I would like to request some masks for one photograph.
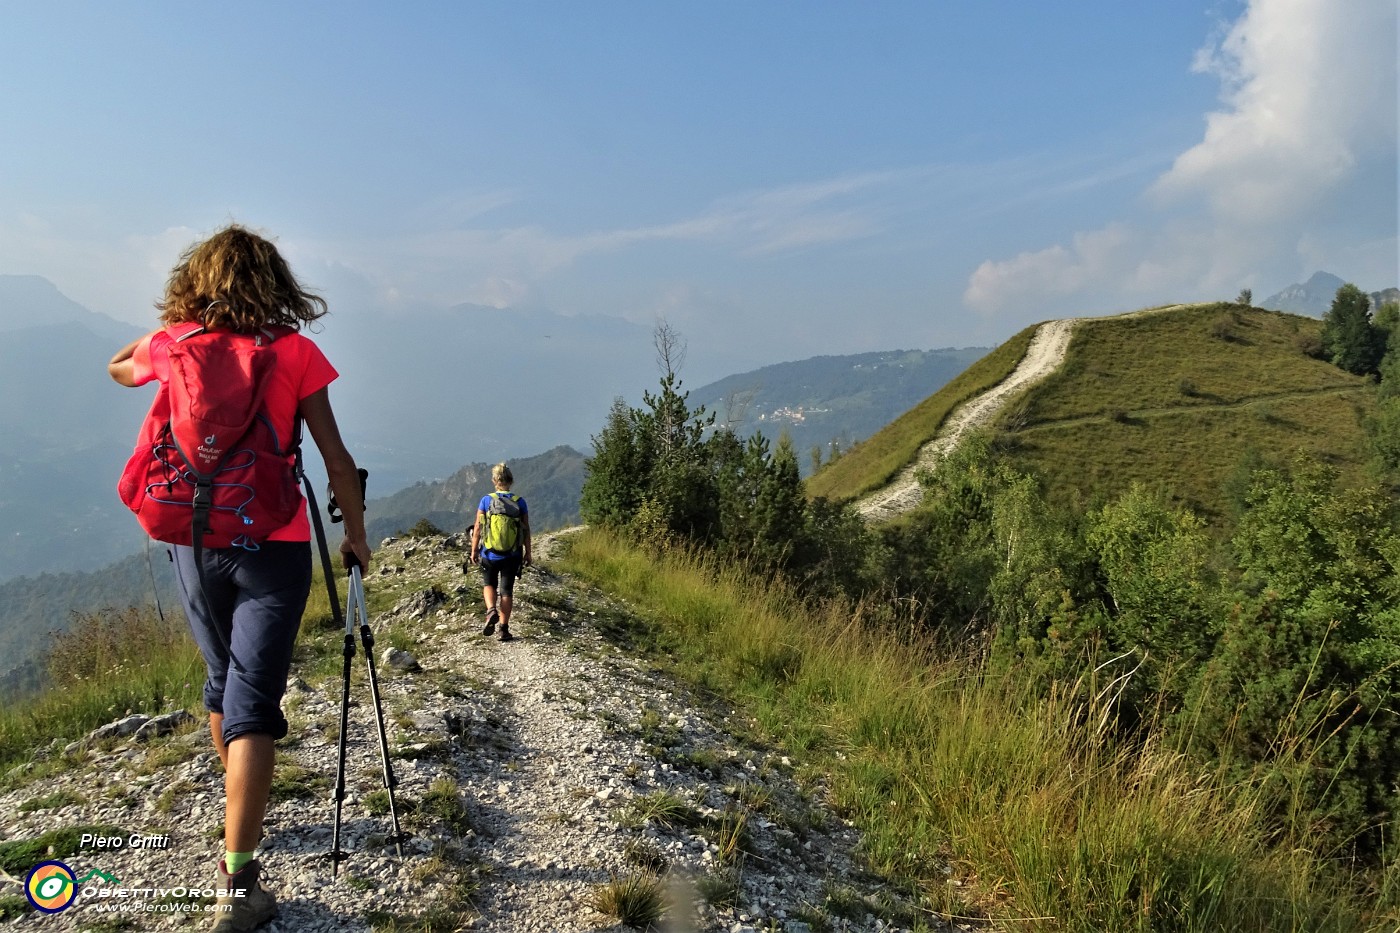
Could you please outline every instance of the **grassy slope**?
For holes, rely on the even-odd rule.
[[[888,482],[903,468],[914,461],[920,447],[934,436],[947,415],[959,404],[995,386],[1013,370],[1024,355],[1037,327],[1031,326],[1015,335],[970,367],[940,390],[898,418],[885,428],[824,467],[806,482],[808,495],[840,499],[852,498],[879,488]]]
[[[1076,331],[1063,366],[1004,413],[998,424],[1017,464],[1041,476],[1054,497],[1084,500],[1118,494],[1134,481],[1164,488],[1178,501],[1216,518],[1226,509],[1223,488],[1248,452],[1284,461],[1297,451],[1307,451],[1348,473],[1359,473],[1364,463],[1362,419],[1374,408],[1373,384],[1306,355],[1299,347],[1318,335],[1322,322],[1310,318],[1221,304],[1135,317],[1085,321]]]
[[[1167,489],[1176,500],[1216,518],[1226,509],[1224,488],[1248,454],[1285,461],[1296,451],[1308,451],[1349,475],[1363,470],[1363,420],[1374,408],[1374,385],[1306,355],[1300,347],[1317,340],[1322,322],[1306,317],[1218,303],[1138,316],[1085,320],[1076,329],[1063,367],[1009,405],[995,425],[1015,464],[1042,477],[1051,495],[1065,501],[1089,501],[1119,493],[1134,481]],[[957,404],[997,384],[1018,364],[1036,328],[1030,327],[1013,337],[941,390],[807,481],[808,495],[847,499],[884,486],[909,462]]]

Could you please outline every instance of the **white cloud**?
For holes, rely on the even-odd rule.
[[[1194,69],[1220,78],[1224,108],[1208,115],[1204,140],[1179,156],[1172,168],[1154,185],[1154,193],[1166,200],[1201,195],[1219,217],[1239,224],[1275,221],[1320,197],[1347,176],[1365,150],[1388,141],[1393,150],[1395,131],[1395,5],[1393,0],[1353,0],[1340,9],[1334,0],[1255,0],[1219,43],[1198,52]]]
[[[480,283],[467,293],[466,300],[470,303],[498,309],[504,309],[521,303],[529,293],[530,289],[526,284],[513,279],[497,276],[493,276]]]
[[[964,296],[968,305],[976,310],[991,311],[1045,296],[1068,296],[1079,292],[1087,286],[1116,271],[1123,265],[1125,255],[1135,246],[1135,235],[1122,225],[1114,225],[1095,232],[1076,234],[1069,248],[1057,245],[1039,251],[1023,253],[1009,260],[982,263],[971,277]]]
[[[1222,297],[1269,265],[1277,267],[1299,253],[1319,254],[1313,229],[1321,225],[1329,202],[1360,176],[1362,165],[1389,162],[1393,174],[1396,155],[1396,9],[1394,0],[1352,0],[1342,10],[1330,0],[1251,0],[1241,17],[1198,54],[1194,69],[1215,75],[1221,82],[1221,109],[1207,115],[1203,140],[1184,152],[1148,190],[1156,216],[1149,223],[1112,223],[1097,231],[1076,234],[1069,243],[981,264],[970,277],[963,298],[971,309],[991,313],[1035,303],[1047,314],[1046,296],[1112,309],[1165,301]],[[1394,204],[1375,204],[1380,226],[1394,223]],[[1357,250],[1339,243],[1325,252],[1336,257]],[[1380,241],[1394,246],[1394,234]]]

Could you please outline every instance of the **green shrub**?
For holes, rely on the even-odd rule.
[[[1400,538],[1386,498],[1379,489],[1337,490],[1334,470],[1303,463],[1292,472],[1261,471],[1234,539],[1242,575],[1211,659],[1199,678],[1189,734],[1194,742],[1237,771],[1264,779],[1275,790],[1273,805],[1284,827],[1305,824],[1322,831],[1337,847],[1377,856],[1400,807],[1400,716],[1392,699],[1400,693]]]
[[[421,538],[439,536],[444,536],[445,533],[432,521],[425,517],[420,519],[410,528],[405,533],[408,537]]]

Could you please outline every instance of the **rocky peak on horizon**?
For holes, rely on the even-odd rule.
[[[1318,270],[1306,282],[1293,284],[1259,302],[1258,307],[1279,311],[1320,317],[1329,310],[1337,290],[1348,282],[1334,274]],[[1400,288],[1391,286],[1378,291],[1368,292],[1373,309],[1389,301],[1400,300]]]

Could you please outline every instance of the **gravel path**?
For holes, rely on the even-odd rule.
[[[281,914],[263,929],[284,932],[388,930],[585,931],[626,928],[596,907],[596,894],[614,878],[659,876],[674,903],[666,929],[716,931],[949,929],[895,896],[858,865],[859,834],[827,806],[821,777],[798,774],[781,752],[755,738],[751,722],[663,677],[600,635],[627,609],[546,568],[551,541],[541,536],[540,564],[519,584],[513,643],[482,637],[477,579],[461,574],[461,537],[390,540],[380,547],[366,585],[372,606],[393,605],[372,615],[400,818],[408,837],[401,858],[386,841],[390,823],[362,651],[355,657],[342,847],[348,854],[333,881],[329,859],[341,681],[338,648],[332,668],[298,670],[286,702],[292,733],[279,749],[279,777],[262,850],[267,882],[280,898]],[[106,823],[114,835],[168,835],[168,848],[86,848],[61,856],[79,877],[97,868],[120,881],[91,880],[76,905],[52,917],[24,911],[0,929],[186,929],[201,900],[177,889],[209,887],[222,819],[221,773],[201,721],[168,738],[105,740],[69,756],[66,770],[0,794],[0,841],[32,839],[45,831]],[[413,654],[420,670],[396,671],[383,657],[391,642]],[[17,895],[23,873],[0,884],[2,894]],[[35,760],[63,753],[56,743]]]

